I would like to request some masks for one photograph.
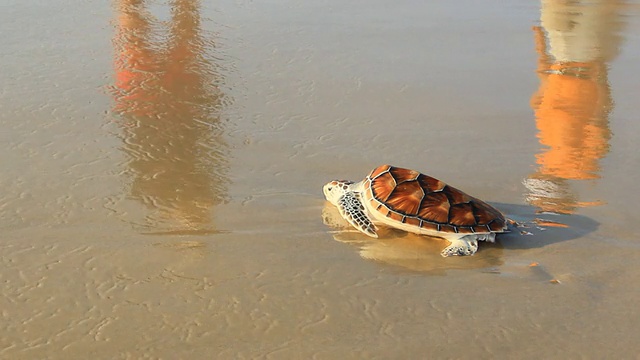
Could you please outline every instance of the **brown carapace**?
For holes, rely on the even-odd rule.
[[[382,165],[373,170],[363,182],[363,200],[377,218],[383,217],[398,223],[415,228],[419,232],[435,232],[464,234],[502,232],[506,230],[507,224],[503,215],[496,209],[490,205],[436,179],[413,170],[395,167],[388,165]]]

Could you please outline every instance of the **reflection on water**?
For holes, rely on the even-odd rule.
[[[526,263],[512,264],[505,263],[505,253],[520,249],[526,250],[543,248],[549,245],[580,238],[596,231],[600,224],[592,219],[578,214],[569,217],[558,214],[537,215],[533,206],[498,203],[493,205],[505,211],[515,223],[508,232],[498,235],[496,243],[480,242],[478,252],[472,257],[453,257],[443,258],[439,253],[449,244],[444,239],[413,234],[383,226],[379,228],[380,237],[376,239],[367,236],[352,227],[340,214],[338,208],[326,201],[322,213],[322,222],[335,230],[331,232],[334,240],[354,246],[362,258],[409,272],[418,272],[431,275],[444,275],[450,270],[460,270],[481,269],[481,271],[505,275],[519,273],[524,276],[531,270]],[[559,222],[567,220],[566,224]]]
[[[614,106],[608,81],[608,64],[618,53],[621,42],[620,32],[622,24],[618,11],[619,4],[615,1],[563,1],[543,0],[541,7],[541,27],[534,27],[538,66],[537,71],[540,81],[539,90],[532,96],[531,103],[535,115],[539,141],[544,148],[536,157],[537,169],[524,182],[529,191],[526,197],[528,202],[545,212],[572,213],[577,207],[597,205],[598,201],[581,201],[572,191],[571,180],[599,179],[599,161],[609,152],[609,140],[611,136],[608,116]]]
[[[494,268],[503,264],[503,250],[499,244],[491,244],[483,242],[480,244],[481,250],[472,257],[455,257],[443,258],[439,253],[450,243],[442,239],[408,233],[402,231],[383,227],[379,228],[381,237],[376,239],[367,236],[354,229],[339,213],[338,208],[326,201],[322,213],[323,223],[339,231],[333,232],[333,238],[337,241],[354,245],[358,247],[360,256],[365,259],[392,266],[407,271],[424,273],[432,275],[445,275],[447,270],[462,269],[477,269]],[[391,236],[385,236],[385,232],[392,232]]]
[[[119,115],[123,142],[122,149],[128,156],[128,169],[131,174],[130,197],[142,203],[151,211],[146,220],[147,232],[204,233],[216,230],[211,219],[211,208],[225,200],[228,182],[227,147],[223,138],[223,124],[220,118],[221,110],[226,100],[217,85],[222,81],[216,65],[212,60],[213,43],[204,36],[200,25],[199,2],[191,0],[174,0],[170,2],[171,16],[168,22],[160,22],[148,12],[144,0],[120,0],[116,2],[117,16],[117,31],[114,39],[115,59],[114,111]]]

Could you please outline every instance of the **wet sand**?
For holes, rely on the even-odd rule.
[[[640,295],[640,250],[636,196],[640,189],[637,109],[640,48],[640,4],[603,1],[565,7],[549,2],[436,5],[322,2],[314,4],[226,2],[214,5],[189,1],[143,2],[121,1],[69,5],[62,1],[4,6],[0,14],[0,31],[3,35],[0,105],[0,182],[4,190],[0,198],[0,291],[0,359],[142,358],[245,359],[475,358],[634,358],[640,351],[637,339],[639,313],[635,301]],[[498,237],[497,244],[482,244],[474,257],[443,258],[438,255],[447,242],[388,229],[378,241],[346,228],[322,196],[321,185],[334,178],[358,180],[383,162],[413,168],[443,180],[490,203],[526,227]]]

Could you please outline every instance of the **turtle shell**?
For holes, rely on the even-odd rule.
[[[506,222],[504,216],[496,209],[490,205],[459,190],[439,180],[412,170],[386,165],[382,165],[373,170],[364,181],[364,200],[371,211],[378,212],[377,217],[386,217],[391,223],[400,222],[405,228],[409,227],[420,233],[431,232],[456,233],[479,233],[502,232],[506,231]]]

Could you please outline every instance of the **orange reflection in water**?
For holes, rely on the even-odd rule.
[[[227,147],[223,139],[223,124],[220,120],[221,110],[226,100],[217,85],[221,80],[216,64],[211,61],[213,43],[204,36],[200,25],[199,2],[191,0],[175,0],[170,2],[171,16],[169,22],[162,22],[153,17],[142,0],[121,0],[116,3],[117,15],[117,31],[113,42],[115,49],[115,83],[113,87],[114,111],[120,115],[119,124],[122,130],[123,151],[128,155],[128,169],[132,176],[130,197],[146,205],[152,211],[146,219],[148,230],[155,232],[161,231],[196,233],[214,231],[210,212],[214,205],[225,200],[227,183]]]
[[[618,4],[613,1],[562,1],[544,0],[541,7],[541,27],[534,27],[534,31],[538,64],[537,73],[540,80],[539,90],[531,97],[531,106],[534,110],[539,140],[544,149],[536,156],[537,170],[524,181],[528,189],[527,200],[542,211],[562,213],[573,213],[577,207],[601,204],[600,201],[580,201],[572,191],[570,181],[594,179],[599,178],[599,161],[608,153],[611,134],[608,117],[613,105],[610,87],[608,81],[608,62],[617,55],[621,39],[619,32],[622,24],[617,13]]]

